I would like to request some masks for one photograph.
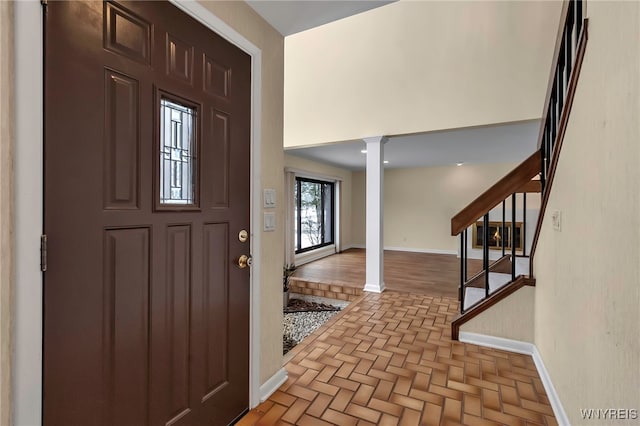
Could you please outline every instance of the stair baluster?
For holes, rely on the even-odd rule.
[[[466,261],[465,252],[465,238],[466,230],[460,233],[460,280],[459,293],[460,309],[463,314],[464,312],[464,306],[465,284],[466,281],[465,276],[465,266]]]
[[[505,255],[505,242],[506,228],[505,223],[506,215],[505,211],[506,207],[505,199],[502,202],[502,226],[500,234],[501,238],[500,237],[500,242],[502,254],[502,257],[506,256]]]
[[[511,249],[512,247],[511,263],[512,281],[515,280],[516,262],[516,241],[515,237],[516,231],[515,233],[516,225],[516,195],[514,192],[512,195],[512,216],[511,239]]]
[[[522,237],[522,257],[526,256],[526,206],[527,192],[523,193],[523,218]]]
[[[489,297],[489,233],[489,215],[488,213],[484,215],[483,230],[483,268],[485,275],[485,297]]]

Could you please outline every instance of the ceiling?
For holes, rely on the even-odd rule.
[[[536,149],[540,123],[539,119],[523,122],[408,135],[390,136],[384,147],[384,158],[389,162],[384,168],[398,168],[427,167],[453,165],[459,162],[470,164],[485,163],[520,162],[532,154]],[[349,170],[366,170],[366,154],[360,153],[365,147],[364,141],[349,141],[347,142],[304,148],[290,149],[286,150],[287,154],[309,159]]]
[[[397,1],[375,0],[356,0],[344,1],[340,0],[334,1],[320,0],[283,0],[279,1],[269,0],[250,0],[246,2],[260,15],[284,36],[300,32],[334,21]]]

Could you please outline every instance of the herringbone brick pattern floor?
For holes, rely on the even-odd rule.
[[[247,414],[238,424],[243,425],[415,425],[557,425],[552,410],[531,357],[450,341],[450,322],[457,312],[458,303],[455,299],[388,291],[382,294],[368,293],[322,327],[292,350],[292,357],[286,366],[289,380],[265,402]]]

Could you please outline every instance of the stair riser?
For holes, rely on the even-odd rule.
[[[347,301],[355,301],[363,294],[363,290],[354,287],[342,286],[333,284],[317,283],[298,280],[290,280],[289,284],[290,292],[295,293],[314,296]]]

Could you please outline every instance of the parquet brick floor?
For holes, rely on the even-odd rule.
[[[242,426],[255,425],[415,425],[557,425],[552,410],[532,358],[528,356],[451,341],[449,324],[459,309],[456,298],[387,291],[381,294],[368,293],[320,328],[292,350],[292,357],[285,367],[290,378],[269,399],[248,413],[238,424]]]

